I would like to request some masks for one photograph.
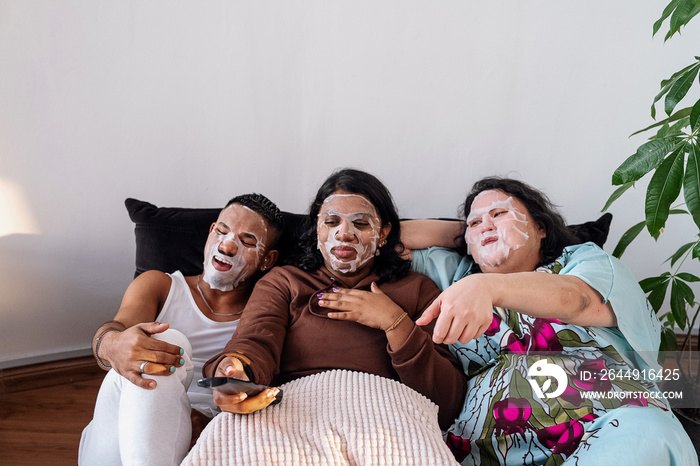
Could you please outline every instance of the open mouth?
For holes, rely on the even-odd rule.
[[[352,260],[356,257],[357,253],[355,249],[351,247],[340,246],[338,247],[331,248],[331,252],[337,259],[347,261]]]
[[[212,260],[212,264],[216,270],[223,272],[230,270],[232,267],[232,263],[224,257],[215,254]]]

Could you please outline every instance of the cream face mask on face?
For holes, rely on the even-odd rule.
[[[490,204],[472,210],[467,219],[467,229],[465,237],[468,247],[468,252],[473,255],[475,251],[479,264],[491,267],[499,266],[508,258],[511,251],[516,250],[525,245],[529,237],[527,233],[528,222],[525,214],[516,210],[511,196],[506,199],[499,199],[503,194],[497,191],[484,191],[477,196],[471,205],[478,204],[482,205],[492,199]]]
[[[248,272],[252,267],[257,268],[260,255],[260,250],[264,247],[260,241],[257,241],[255,252],[255,260],[253,264],[246,261],[244,253],[248,247],[243,244],[238,236],[231,232],[225,235],[219,234],[214,229],[211,234],[217,234],[218,241],[210,249],[204,263],[204,272],[203,279],[213,289],[226,292],[232,290],[236,287],[248,276]],[[233,242],[237,249],[237,253],[233,257],[220,252],[219,247],[226,241]],[[220,271],[217,266],[222,269]]]
[[[344,274],[353,273],[368,263],[375,255],[380,234],[380,223],[374,206],[362,196],[349,194],[336,194],[330,196],[325,200],[318,217],[317,230],[319,237],[317,246],[327,263],[334,270]],[[321,240],[322,232],[326,238],[325,242]]]

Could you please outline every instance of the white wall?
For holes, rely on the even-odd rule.
[[[129,196],[168,206],[218,207],[234,194],[257,191],[265,193],[286,210],[303,212],[321,181],[336,167],[353,166],[371,171],[387,182],[404,216],[453,216],[473,180],[488,174],[511,174],[545,190],[562,206],[571,224],[595,219],[611,191],[610,173],[645,140],[627,135],[651,122],[648,108],[661,80],[693,60],[700,38],[697,26],[665,44],[660,36],[652,40],[651,29],[666,1],[566,2],[555,0],[495,2],[464,1],[208,1],[42,1],[0,0],[0,188],[13,190],[30,209],[24,233],[0,238],[0,368],[87,353],[95,327],[112,318],[133,272],[133,229],[122,203]],[[632,248],[626,259],[640,278],[655,273],[669,253],[647,241]],[[615,215],[609,252],[625,229],[642,218],[641,192],[627,195],[611,209]]]

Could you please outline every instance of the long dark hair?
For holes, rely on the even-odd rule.
[[[307,222],[301,237],[302,254],[297,258],[297,266],[303,270],[310,272],[318,269],[324,264],[324,259],[317,247],[317,218],[324,200],[335,192],[340,190],[366,197],[376,209],[381,219],[382,227],[391,224],[391,228],[386,240],[386,244],[378,249],[379,255],[374,258],[373,270],[383,282],[404,276],[410,271],[410,262],[401,258],[399,254],[403,249],[403,245],[400,240],[400,220],[393,200],[391,195],[383,183],[373,175],[359,170],[346,168],[335,171],[320,187],[314,200],[309,208]]]
[[[540,253],[540,260],[538,267],[552,262],[560,256],[564,247],[581,242],[567,229],[563,216],[557,210],[554,205],[545,194],[523,182],[509,178],[495,177],[488,177],[475,182],[462,207],[464,218],[467,218],[471,210],[472,203],[478,194],[484,191],[493,190],[499,190],[516,198],[526,207],[531,217],[547,235],[541,240]]]

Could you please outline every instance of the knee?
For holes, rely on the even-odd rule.
[[[155,339],[169,343],[180,347],[184,350],[184,354],[188,355],[191,359],[192,355],[192,348],[190,343],[187,337],[181,332],[172,328],[170,328],[165,331],[160,333],[152,334],[151,337]]]
[[[155,339],[169,343],[181,347],[184,351],[182,356],[185,362],[182,366],[178,367],[173,375],[187,387],[189,386],[194,375],[194,365],[192,361],[192,349],[191,344],[186,336],[181,332],[172,328],[170,328],[165,331],[160,333],[154,334],[151,337]],[[155,380],[161,380],[159,378]]]

